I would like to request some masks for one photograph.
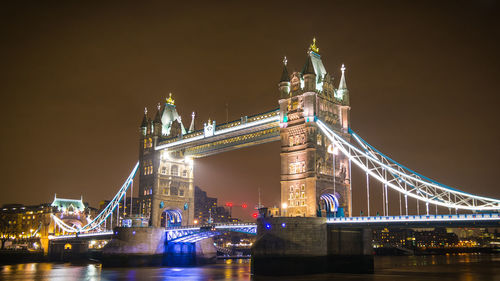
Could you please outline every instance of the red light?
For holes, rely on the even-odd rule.
[[[247,208],[248,207],[246,203],[244,203],[240,206],[243,208]]]
[[[258,216],[258,214],[257,213],[253,213],[252,216],[253,218],[257,218]]]
[[[231,202],[227,202],[225,205],[228,207],[232,207],[233,205],[233,203]]]

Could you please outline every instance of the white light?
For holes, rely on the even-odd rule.
[[[285,201],[283,204],[282,202],[282,207],[283,209],[287,209],[288,205]]]

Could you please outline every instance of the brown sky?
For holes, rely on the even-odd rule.
[[[500,169],[499,129],[500,7],[496,1],[341,1],[260,2],[216,1],[173,5],[165,0],[145,5],[138,1],[98,4],[37,1],[0,6],[0,80],[2,133],[0,203],[17,203],[33,204],[51,201],[55,193],[62,197],[77,198],[81,195],[95,207],[100,199],[111,199],[138,158],[138,129],[145,105],[151,108],[172,91],[180,114],[188,121],[192,110],[198,113],[198,126],[210,117],[221,123],[225,121],[224,103],[228,102],[230,120],[278,107],[277,83],[280,77],[282,56],[287,55],[291,70],[300,70],[305,60],[305,52],[313,36],[317,38],[325,67],[339,79],[339,66],[345,62],[352,105],[352,128],[372,144],[399,162],[445,184],[486,196],[500,197],[497,177]],[[203,159],[195,163],[195,183],[222,201],[257,203],[257,187],[262,187],[264,203],[273,204],[279,202],[279,143],[273,143]],[[364,186],[362,178],[354,178],[355,213],[364,208]]]

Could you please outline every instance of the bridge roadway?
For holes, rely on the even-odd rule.
[[[345,217],[333,217],[327,218],[327,224],[341,228],[357,227],[355,228],[375,228],[390,227],[397,228],[401,227],[405,228],[434,227],[500,227],[500,213],[486,213],[482,214],[466,214],[434,215],[383,216]],[[257,231],[257,227],[255,223],[239,223],[237,224],[220,224],[202,225],[171,227],[165,229],[168,241],[179,243],[191,243],[215,236],[228,231],[240,232],[255,235]],[[111,239],[113,235],[112,231],[104,232],[84,233],[68,235],[50,236],[49,240],[71,240],[75,239],[82,240]]]

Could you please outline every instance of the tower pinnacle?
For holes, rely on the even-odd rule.
[[[195,112],[192,112],[192,118],[189,130],[188,129],[188,133],[190,133],[194,131],[195,129]]]
[[[289,82],[290,80],[289,74],[286,65],[287,67],[287,60],[286,55],[283,60],[283,68],[282,75],[280,81],[281,82]]]
[[[313,38],[313,43],[311,44],[309,49],[314,52],[318,54],[319,54],[319,49],[316,45],[316,38]]]
[[[346,69],[344,64],[342,64],[341,70],[342,72],[340,81],[338,89],[347,89],[346,81],[345,76],[345,71]]]
[[[169,97],[170,98],[166,99],[166,103],[172,105],[176,104],[175,103],[175,102],[172,98],[172,93],[169,93]]]

